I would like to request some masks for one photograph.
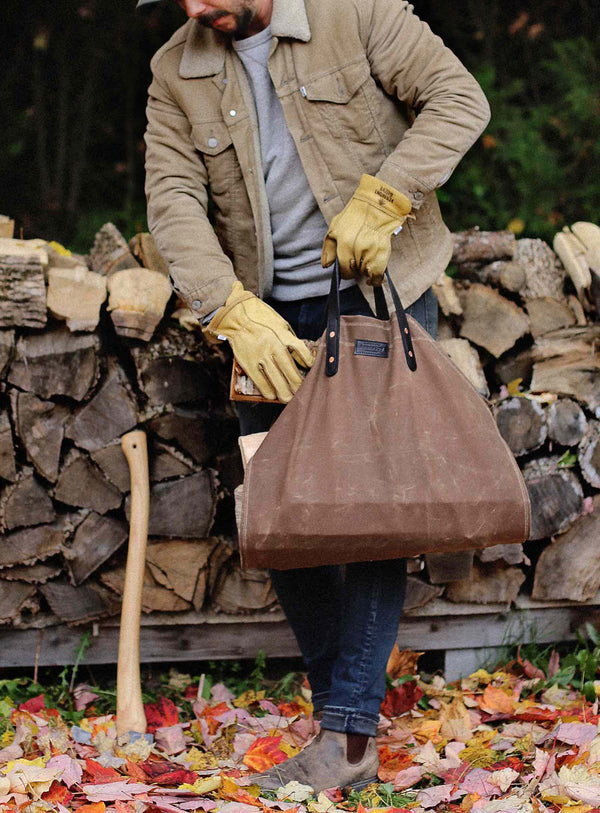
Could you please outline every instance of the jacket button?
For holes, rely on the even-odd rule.
[[[416,191],[414,191],[413,195],[416,200],[421,200],[424,196],[422,192],[418,190]]]
[[[229,115],[232,117],[235,117],[237,115],[237,111],[234,109],[233,109],[229,111]]]
[[[202,302],[199,300],[193,300],[192,303],[192,307],[194,310],[198,310],[201,308]]]
[[[210,148],[214,148],[218,146],[218,141],[216,138],[212,137],[210,138],[209,138],[207,143]]]

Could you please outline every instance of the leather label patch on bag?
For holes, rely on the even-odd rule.
[[[385,342],[357,339],[355,342],[354,354],[383,358],[387,358],[389,355],[389,344]]]

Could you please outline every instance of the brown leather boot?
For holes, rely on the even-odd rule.
[[[322,729],[318,736],[299,754],[261,774],[252,777],[252,782],[259,785],[262,790],[276,790],[292,780],[312,787],[315,793],[334,787],[349,787],[355,789],[361,789],[373,782],[378,781],[377,776],[379,761],[375,738],[369,737],[361,759],[355,763],[351,763],[348,758],[347,734]]]

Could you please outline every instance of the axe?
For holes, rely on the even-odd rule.
[[[146,731],[146,720],[142,700],[139,654],[139,643],[143,585],[145,568],[149,510],[149,478],[146,434],[139,429],[122,435],[121,446],[129,466],[131,483],[131,503],[129,537],[124,589],[123,593],[117,671],[117,736],[120,741],[127,740],[131,734],[144,735]]]

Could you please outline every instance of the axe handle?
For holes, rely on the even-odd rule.
[[[136,430],[124,435],[121,440],[122,449],[129,465],[131,482],[131,502],[129,539],[121,617],[117,673],[117,736],[131,732],[146,733],[146,721],[142,700],[139,655],[139,642],[143,584],[145,570],[149,509],[149,478],[146,434],[142,431]]]

